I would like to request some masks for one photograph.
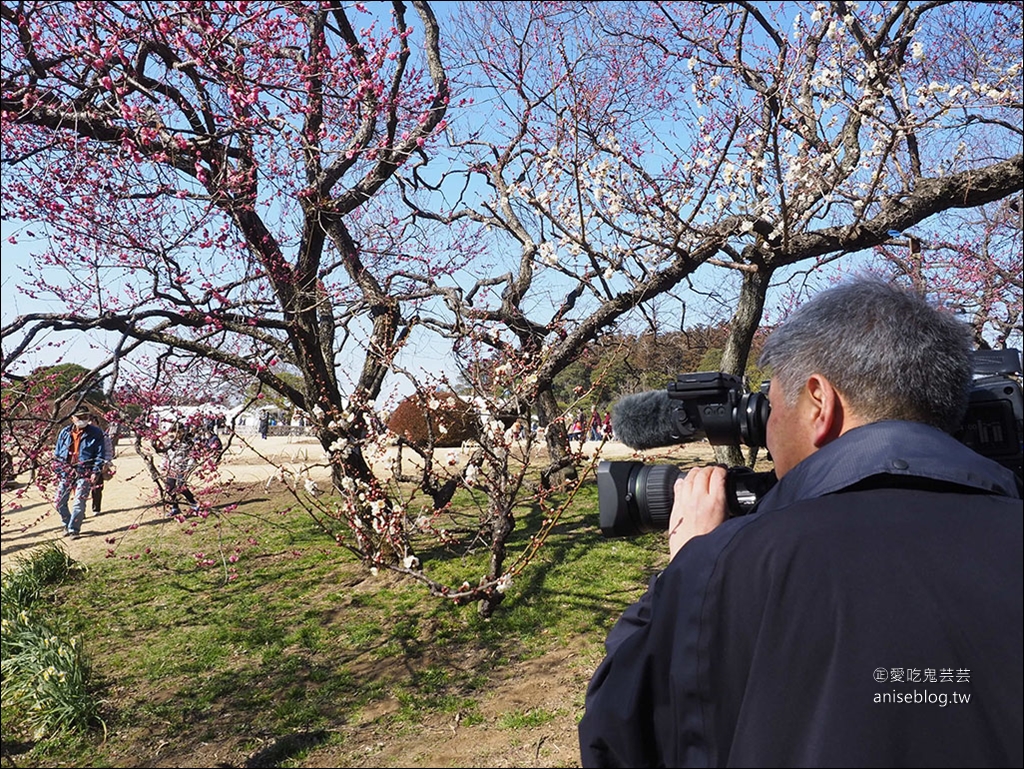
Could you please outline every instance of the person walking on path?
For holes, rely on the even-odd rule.
[[[104,431],[104,463],[98,476],[94,480],[91,491],[92,509],[93,515],[99,515],[102,510],[102,498],[105,482],[113,477],[115,473],[115,468],[113,462],[114,453],[113,448],[113,442],[109,433]]]
[[[54,455],[55,461],[55,472],[58,478],[56,501],[56,509],[61,518],[66,536],[73,539],[79,536],[93,485],[102,481],[101,473],[107,457],[105,446],[106,437],[104,431],[93,423],[91,412],[80,407],[72,415],[70,424],[61,429],[56,440]],[[72,493],[74,497],[73,507],[70,505]]]
[[[596,405],[592,407],[592,409],[589,420],[589,440],[594,441],[598,441],[602,440],[602,420]]]
[[[170,443],[165,445],[157,442],[154,446],[157,452],[164,454],[165,494],[170,503],[169,517],[180,517],[179,497],[183,497],[191,506],[192,514],[198,513],[199,507],[198,502],[187,484],[187,477],[196,464],[195,445],[190,431],[183,425],[178,425],[174,429]]]

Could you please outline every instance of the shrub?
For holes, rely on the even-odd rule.
[[[401,401],[392,414],[388,423],[389,430],[412,444],[423,447],[432,445],[436,448],[457,447],[478,436],[479,426],[472,406],[451,392],[437,392],[425,395],[413,394]]]

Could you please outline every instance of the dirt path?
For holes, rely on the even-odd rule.
[[[116,449],[115,464],[117,468],[116,476],[105,483],[102,504],[103,511],[97,516],[88,507],[80,538],[68,540],[63,537],[64,529],[53,503],[55,489],[51,487],[43,491],[31,484],[27,476],[20,476],[14,485],[0,493],[3,513],[0,527],[3,567],[8,568],[19,558],[38,545],[57,539],[63,541],[72,557],[86,563],[106,557],[112,539],[117,540],[135,528],[152,525],[166,520],[166,512],[144,462],[130,442],[122,440]],[[322,467],[324,453],[315,439],[303,437],[271,437],[264,440],[257,437],[245,440],[237,437],[229,444],[219,468],[219,484],[263,484],[279,476],[278,466],[295,475],[312,466],[311,474],[327,477]]]
[[[166,509],[159,501],[157,490],[145,464],[130,441],[122,440],[116,448],[117,475],[105,484],[103,495],[103,512],[95,517],[88,507],[80,538],[71,541],[63,537],[64,529],[53,504],[54,488],[40,490],[30,483],[28,476],[20,476],[12,487],[1,491],[2,515],[0,526],[3,568],[8,568],[34,547],[55,540],[64,542],[71,556],[80,562],[89,563],[106,557],[112,545],[136,529],[166,522]],[[309,476],[323,486],[329,478],[322,449],[313,437],[272,437],[267,438],[235,436],[229,443],[219,468],[219,478],[215,484],[219,486],[268,484],[283,473],[291,478]],[[602,458],[624,458],[632,452],[620,443],[608,442],[601,452]],[[374,458],[379,472],[387,472],[396,450],[392,448]],[[593,453],[599,445],[587,443],[584,448]]]

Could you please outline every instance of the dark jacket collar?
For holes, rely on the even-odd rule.
[[[758,505],[757,512],[786,506],[800,500],[818,497],[844,489],[868,478],[884,475],[929,479],[950,483],[997,495],[1020,498],[1016,477],[1012,471],[972,450],[951,436],[937,429],[920,423],[901,421],[883,421],[855,428],[803,460],[780,480]]]

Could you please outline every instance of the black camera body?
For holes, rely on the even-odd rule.
[[[975,351],[972,356],[972,368],[975,375],[967,412],[956,437],[972,449],[1012,470],[1020,480],[1024,477],[1024,396],[1019,378],[1023,373],[1020,351],[1012,349]]]
[[[670,398],[680,400],[686,417],[698,430],[702,430],[711,445],[745,445],[755,447],[765,447],[767,422],[770,412],[770,405],[764,388],[761,392],[745,392],[741,378],[720,372],[697,372],[678,375],[676,381],[669,383],[667,390]]]
[[[966,415],[956,437],[972,449],[1012,470],[1020,480],[1024,471],[1024,399],[1018,378],[1022,373],[1020,352],[1016,350],[976,351],[971,358],[975,377]],[[740,377],[719,372],[683,373],[667,386],[669,398],[681,402],[674,411],[676,434],[700,437],[701,431],[712,445],[765,447],[767,423],[770,412],[766,381],[759,392],[746,392]],[[682,472],[675,465],[647,464],[637,461],[601,461],[597,473],[601,532],[607,537],[633,536],[668,529],[674,496],[673,485]],[[731,516],[747,514],[776,481],[775,472],[757,473],[745,467],[727,468],[727,496]]]

